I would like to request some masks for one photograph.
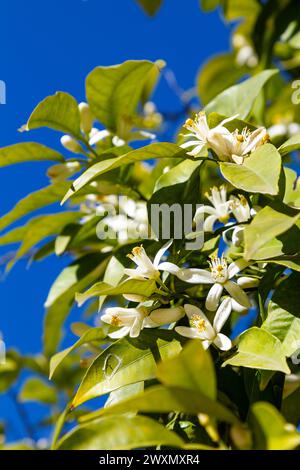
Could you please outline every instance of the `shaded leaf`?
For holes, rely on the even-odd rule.
[[[35,161],[59,161],[63,162],[64,158],[61,154],[54,150],[41,144],[33,142],[24,142],[1,148],[0,151],[0,167],[2,167],[19,163]]]

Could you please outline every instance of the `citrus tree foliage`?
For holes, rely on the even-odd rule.
[[[0,218],[1,245],[19,244],[7,265],[7,271],[21,258],[30,257],[32,261],[40,261],[51,254],[71,256],[71,261],[53,283],[45,303],[44,350],[38,357],[24,357],[13,351],[8,351],[6,363],[0,366],[0,392],[10,391],[24,368],[33,373],[22,386],[18,398],[20,402],[35,401],[49,405],[49,417],[44,424],[53,425],[52,449],[130,449],[148,447],[195,449],[296,449],[300,444],[300,435],[296,428],[300,419],[298,352],[300,345],[300,188],[297,173],[298,151],[300,147],[299,105],[295,102],[300,68],[300,44],[299,7],[297,1],[221,0],[201,0],[205,12],[220,7],[226,20],[237,22],[232,34],[232,51],[208,60],[196,77],[201,109],[190,106],[172,142],[160,142],[159,134],[168,117],[160,113],[150,99],[165,65],[163,61],[129,61],[110,67],[96,67],[86,78],[86,103],[79,103],[67,92],[59,92],[38,104],[21,130],[25,132],[47,126],[61,134],[61,153],[35,142],[17,144],[0,150],[0,166],[11,165],[29,161],[49,161],[49,185],[21,199],[11,211]],[[148,238],[150,206],[165,203],[191,206],[194,225],[181,239],[165,239],[160,232]],[[77,302],[84,320],[71,326],[78,339],[65,350],[60,347],[65,320]],[[202,218],[204,242],[197,250],[186,248],[196,234],[193,228]],[[154,15],[162,2],[138,1],[147,13]],[[52,212],[32,217],[23,225],[21,219],[48,205]],[[106,404],[91,412],[89,401],[104,396]],[[27,441],[13,445],[18,448],[35,447]],[[107,214],[107,204],[120,211]],[[9,229],[15,221],[20,222],[17,228]]]

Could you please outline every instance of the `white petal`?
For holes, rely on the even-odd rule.
[[[235,283],[231,281],[227,281],[224,285],[224,287],[231,296],[241,305],[249,308],[251,305],[249,300],[245,292]]]
[[[214,223],[217,221],[218,217],[214,215],[209,215],[205,220],[204,225],[203,223],[203,228],[205,232],[212,232],[213,230]]]
[[[185,337],[195,339],[201,339],[199,336],[199,331],[198,333],[197,329],[183,326],[180,326],[175,328],[175,331],[179,334]]]
[[[141,274],[141,271],[138,269],[133,269],[125,268],[124,270],[124,274],[128,276],[133,279],[143,280],[145,279],[145,275]]]
[[[210,322],[206,316],[201,309],[193,305],[189,304],[184,304],[184,309],[189,319],[191,319],[195,314],[195,316],[199,316],[205,323],[205,330],[201,332],[197,331],[198,336],[202,339],[210,339],[214,338],[216,333],[215,332]]]
[[[223,286],[219,283],[215,283],[211,288],[207,296],[205,305],[207,310],[214,311],[217,309],[220,299],[223,290]]]
[[[231,299],[232,307],[232,311],[242,314],[246,314],[248,312],[248,308],[241,305],[233,299]]]
[[[247,261],[241,258],[236,261],[232,263],[228,266],[228,275],[230,279],[236,275],[239,272],[246,268],[250,263]]]
[[[206,350],[208,349],[212,342],[213,341],[207,340],[203,340],[202,343],[203,348]]]
[[[122,338],[128,335],[130,331],[130,327],[126,326],[119,329],[114,332],[113,332],[108,335],[110,338],[117,339]]]
[[[227,320],[230,314],[232,309],[232,305],[231,298],[227,297],[221,303],[217,311],[214,319],[213,324],[214,329],[218,332],[220,332],[223,326]]]
[[[143,325],[144,317],[143,315],[137,315],[132,326],[131,325],[130,333],[130,337],[135,338],[139,336],[141,330]]]
[[[173,308],[162,308],[154,310],[150,315],[150,319],[155,323],[158,325],[163,325],[175,322],[182,318],[185,314],[184,309],[181,307],[175,307]]]
[[[214,282],[211,275],[210,271],[202,269],[192,268],[188,268],[186,269],[180,269],[176,274],[177,277],[182,280],[189,283],[198,284],[211,284]]]
[[[166,252],[173,242],[173,239],[171,239],[159,249],[154,259],[153,263],[154,267],[156,267],[157,268],[161,259],[165,252]]]
[[[201,205],[196,211],[194,218],[195,221],[197,221],[197,217],[205,213],[210,214],[212,215],[216,213],[216,209],[214,207],[206,205]]]
[[[198,146],[199,144],[199,140],[190,140],[192,141],[188,141],[180,145],[180,147],[184,149],[187,148],[191,147],[192,146]]]
[[[214,341],[214,343],[220,350],[225,351],[231,349],[232,345],[230,338],[219,332]]]
[[[178,267],[178,266],[173,263],[167,262],[162,262],[164,263],[160,263],[157,267],[157,269],[161,271],[165,271],[171,274],[177,275],[177,273],[182,269]]]

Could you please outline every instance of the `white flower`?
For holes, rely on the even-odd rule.
[[[223,300],[217,311],[212,324],[209,321],[203,312],[198,308],[189,304],[184,305],[185,311],[189,319],[190,327],[179,326],[175,328],[176,332],[183,336],[190,338],[198,339],[202,340],[203,347],[206,349],[213,343],[218,348],[224,351],[229,350],[232,346],[231,340],[226,336],[220,332],[223,326],[227,320],[231,312],[231,299],[229,298]]]
[[[184,136],[193,138],[180,146],[185,149],[187,148],[194,147],[188,154],[192,156],[196,156],[207,146],[213,148],[214,138],[215,135],[230,134],[230,133],[224,126],[224,124],[230,121],[235,119],[237,116],[230,117],[225,119],[218,125],[214,128],[210,129],[208,125],[207,118],[205,112],[199,112],[195,117],[195,119],[188,118],[183,126],[191,133]]]
[[[93,124],[94,119],[92,113],[88,104],[84,102],[81,102],[78,106],[79,111],[80,115],[80,119],[81,123],[80,124],[81,130],[84,134],[88,135],[91,132]]]
[[[164,254],[172,244],[173,240],[170,240],[158,251],[152,263],[150,259],[142,246],[140,246],[133,248],[132,253],[127,255],[137,266],[135,269],[125,269],[123,272],[133,279],[158,279],[160,275],[159,270],[162,270],[166,264],[168,265],[169,263],[160,263],[161,259]]]
[[[151,312],[150,308],[141,305],[135,308],[127,308],[115,307],[107,308],[104,314],[101,318],[102,321],[116,327],[120,327],[120,329],[109,334],[108,336],[114,339],[122,338],[128,335],[133,338],[139,336],[140,332],[143,328],[151,328],[175,322],[182,318],[185,314],[183,307],[162,308],[156,309]]]
[[[211,190],[211,194],[207,193],[205,195],[211,202],[212,206],[204,205],[198,208],[195,214],[194,220],[195,220],[196,225],[204,212],[210,215],[205,219],[203,227],[204,231],[213,231],[214,223],[218,220],[225,224],[229,220],[231,209],[231,202],[227,200],[227,193],[226,188],[223,184],[220,188],[214,187]]]
[[[238,197],[234,196],[230,196],[230,203],[232,212],[234,216],[239,223],[245,222],[249,220],[252,214],[251,213],[251,209],[246,198],[242,195],[238,195]]]
[[[231,280],[237,273],[246,267],[249,263],[242,259],[233,262],[228,266],[224,257],[222,256],[221,258],[217,257],[213,258],[210,263],[210,270],[194,268],[180,268],[172,263],[163,263],[163,269],[175,275],[180,279],[188,283],[197,284],[213,284],[208,293],[205,305],[206,309],[214,312],[217,308],[224,288],[228,292],[231,297],[244,307],[250,307],[251,305],[246,294],[239,285]]]
[[[60,140],[63,147],[64,147],[68,150],[73,153],[79,154],[83,152],[83,150],[81,146],[76,139],[68,135],[63,135]]]
[[[109,337],[116,339],[124,337],[128,335],[133,338],[138,337],[140,333],[144,326],[144,321],[149,312],[147,308],[143,307],[131,308],[112,307],[106,309],[105,313],[101,317],[102,321],[116,327],[120,327],[120,329],[113,332],[109,334]]]
[[[260,146],[268,141],[269,137],[265,128],[261,127],[252,131],[244,128],[241,133],[236,129],[234,132],[231,132],[223,125],[239,117],[237,115],[223,120],[220,124],[210,130],[205,113],[201,112],[193,119],[188,119],[185,124],[186,128],[192,132],[186,136],[193,139],[181,145],[182,148],[194,147],[192,151],[188,152],[189,155],[196,156],[202,151],[205,146],[213,150],[217,155],[221,161],[227,161],[242,164],[245,158]]]

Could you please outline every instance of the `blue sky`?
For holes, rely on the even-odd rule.
[[[0,106],[1,135],[0,142],[1,147],[26,140],[38,141],[60,150],[59,134],[49,130],[33,131],[25,135],[18,132],[18,128],[25,122],[35,105],[46,96],[60,90],[73,94],[79,101],[84,100],[84,78],[96,65],[111,65],[130,59],[164,59],[170,69],[174,72],[181,87],[185,89],[194,86],[197,70],[214,53],[227,51],[230,46],[228,25],[224,24],[219,12],[205,14],[199,10],[199,0],[166,0],[159,14],[153,20],[146,16],[133,0],[25,0],[2,0],[0,38],[2,45],[0,71],[0,79],[5,81],[7,89],[7,104]],[[51,283],[68,260],[64,258],[51,257],[42,262],[26,267],[26,262],[19,262],[8,276],[0,284],[1,311],[0,316],[0,328],[8,347],[14,347],[25,353],[37,353],[41,348],[41,337],[43,317],[43,305]],[[45,175],[46,164],[27,164],[1,169],[1,183],[0,188],[1,214],[6,213],[21,197],[46,185],[48,181]],[[9,399],[0,395],[0,421],[4,416],[10,420],[9,437],[14,439],[24,436],[24,430]],[[181,105],[163,80],[155,96],[158,108],[164,111],[176,111]],[[28,404],[32,421],[36,420],[42,411]],[[65,340],[68,344],[72,339],[70,333]],[[1,249],[0,255],[8,251]]]

